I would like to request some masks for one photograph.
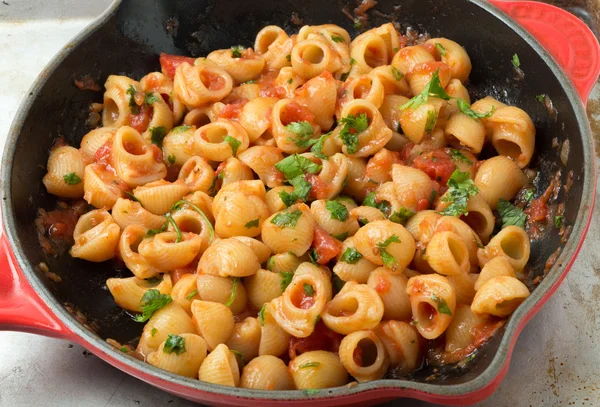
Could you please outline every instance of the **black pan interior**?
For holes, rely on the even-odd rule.
[[[44,174],[49,150],[56,137],[63,136],[76,147],[87,130],[88,105],[92,102],[101,102],[101,93],[78,90],[73,84],[73,80],[88,74],[103,83],[109,74],[118,73],[138,79],[148,72],[160,69],[157,55],[161,52],[197,56],[205,55],[212,50],[237,44],[252,46],[257,32],[265,25],[276,24],[291,32],[297,32],[299,26],[290,22],[293,11],[306,24],[336,23],[347,29],[353,36],[357,34],[352,21],[340,11],[349,4],[342,1],[306,0],[302,2],[287,0],[252,2],[244,0],[221,2],[210,0],[125,0],[116,16],[68,55],[43,85],[26,118],[12,162],[2,163],[12,166],[9,182],[12,193],[12,208],[19,241],[32,266],[44,261],[63,281],[56,284],[40,272],[38,276],[63,304],[71,304],[93,323],[99,336],[126,342],[138,337],[142,328],[114,303],[104,284],[107,277],[128,276],[126,271],[114,269],[112,262],[96,264],[74,259],[67,255],[56,258],[43,256],[37,239],[34,221],[38,208],[53,209],[57,200],[46,192],[41,180]],[[572,225],[580,208],[583,182],[583,145],[573,108],[553,72],[523,39],[499,20],[472,2],[460,0],[408,0],[399,2],[380,0],[375,9],[368,13],[371,27],[395,19],[403,29],[409,26],[433,36],[445,36],[463,45],[471,57],[473,69],[469,88],[474,98],[491,95],[506,103],[514,104],[526,110],[533,118],[537,128],[536,153],[533,166],[541,170],[537,181],[538,191],[543,191],[556,171],[561,167],[563,183],[569,171],[573,171],[575,180],[569,194],[561,193],[559,200],[566,203],[565,222]],[[471,367],[428,382],[450,384],[464,383],[481,373],[494,355],[501,338],[499,334],[483,348]],[[532,277],[542,273],[546,259],[562,244],[556,230],[552,230],[532,246]],[[570,158],[566,167],[559,164],[557,149],[551,146],[554,137],[560,142],[570,139]],[[556,121],[535,96],[543,93],[549,95],[559,113]],[[511,62],[514,53],[519,55],[525,79],[519,79]],[[433,372],[425,369],[412,379],[423,380]]]

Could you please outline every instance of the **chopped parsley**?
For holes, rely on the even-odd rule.
[[[296,145],[301,148],[307,148],[318,141],[309,139],[314,135],[314,128],[309,122],[305,121],[299,122],[293,122],[284,127],[287,129],[287,130],[295,134],[296,134],[297,138],[293,140]]]
[[[252,220],[248,222],[245,224],[245,228],[249,229],[251,228],[258,227],[259,225],[259,218]]]
[[[393,222],[403,224],[411,217],[415,214],[413,211],[407,208],[403,207],[402,206],[399,210],[390,215],[389,220]]]
[[[515,53],[512,58],[512,63],[515,68],[519,68],[520,66],[520,61],[519,56]]]
[[[373,207],[378,209],[382,212],[385,213],[389,213],[391,209],[391,206],[389,202],[384,200],[380,202],[379,203],[376,199],[376,193],[374,192],[370,192],[372,193],[367,194],[363,202],[363,206],[368,206]]]
[[[337,235],[333,235],[331,236],[340,241],[344,241],[348,236],[348,232],[344,232],[342,233]]]
[[[450,148],[449,153],[451,157],[454,161],[459,161],[464,162],[467,164],[472,165],[473,163],[472,161],[465,156],[461,150],[455,149],[451,149]]]
[[[244,47],[240,45],[236,45],[238,46],[233,46],[231,47],[232,55],[233,58],[241,58],[244,51]]]
[[[320,391],[319,389],[304,389],[302,390],[303,394],[304,394],[308,396],[313,396],[321,392]],[[356,29],[356,25],[355,23],[355,27]]]
[[[154,94],[153,92],[148,92],[150,93],[146,93],[144,99],[144,104],[151,105],[159,100],[159,97]]]
[[[447,53],[447,51],[445,47],[441,44],[439,43],[435,43],[435,46],[437,50],[440,55],[440,56],[445,57]]]
[[[328,133],[323,135],[312,145],[311,152],[317,157],[321,159],[328,159],[328,156],[323,153],[323,151],[324,143],[326,139],[332,133]]]
[[[321,166],[313,162],[309,159],[299,155],[295,154],[287,157],[275,164],[276,169],[283,173],[288,181],[295,189],[290,193],[282,190],[279,195],[283,202],[288,207],[292,205],[299,199],[304,201],[308,198],[312,185],[303,177],[306,172],[314,174],[321,170]]]
[[[502,221],[502,228],[513,225],[525,228],[527,217],[523,210],[517,207],[508,201],[503,199],[499,199],[497,209],[501,217]]]
[[[311,297],[314,296],[315,292],[313,287],[309,284],[308,283],[304,283],[303,286],[304,292],[306,295]]]
[[[319,266],[319,262],[318,264],[319,257],[317,252],[315,248],[314,248],[308,252],[309,259],[311,260],[311,263],[317,266]]]
[[[192,129],[192,127],[187,125],[183,125],[176,127],[171,130],[172,133],[180,133],[185,132],[191,129]]]
[[[340,77],[340,81],[344,82],[345,81],[346,81],[348,77],[350,72],[347,72],[343,73]]]
[[[560,228],[563,226],[564,222],[564,216],[560,215],[558,215],[554,217],[554,225],[556,228]]]
[[[404,76],[398,69],[392,66],[391,69],[392,74],[396,81],[400,81]]]
[[[137,322],[146,322],[153,314],[153,313],[172,302],[171,296],[167,294],[163,294],[157,289],[151,289],[146,291],[140,301],[140,306],[142,310],[142,314],[137,314],[133,319]]]
[[[354,58],[350,58],[350,65],[355,65],[357,62]]]
[[[185,204],[190,207],[202,216],[206,223],[206,225],[209,229],[210,241],[211,245],[214,240],[214,229],[212,224],[206,215],[199,207],[192,203],[183,199],[178,201],[171,207],[170,211],[172,212],[182,208]]]
[[[196,290],[191,291],[186,297],[186,300],[191,301],[198,293],[198,291]]]
[[[149,129],[149,130],[151,134],[151,140],[152,144],[154,144],[162,148],[162,144],[165,137],[167,133],[166,128],[162,126],[157,126],[159,127],[153,127]]]
[[[445,314],[451,316],[452,316],[452,313],[447,303],[444,299],[440,298],[436,295],[432,295],[431,299],[436,302],[438,306],[437,309],[440,314]]]
[[[239,284],[240,278],[236,277],[232,279],[232,287],[229,299],[228,300],[224,305],[228,307],[232,305],[234,302],[236,297],[238,284]]]
[[[349,213],[346,206],[335,200],[330,200],[326,202],[326,209],[331,214],[331,218],[342,222],[348,219]]]
[[[261,326],[264,326],[264,322],[266,315],[266,304],[263,304],[258,314],[258,321]]]
[[[126,93],[130,96],[129,101],[129,105],[131,113],[135,114],[139,114],[139,107],[136,102],[135,100],[135,96],[137,92],[137,91],[133,85],[130,85],[127,90]]]
[[[185,339],[182,337],[177,335],[169,334],[163,348],[164,353],[170,354],[174,352],[178,355],[186,352],[185,343]]]
[[[359,260],[363,258],[362,254],[355,249],[356,248],[352,248],[348,247],[344,252],[340,259],[341,262],[344,262],[350,264],[356,264]]]
[[[425,127],[425,131],[428,135],[432,132],[435,127],[438,117],[438,113],[434,110],[428,110],[427,113],[427,118]]]
[[[236,350],[230,349],[230,352],[234,354],[237,358],[239,358],[241,366],[243,367],[245,363],[244,362],[244,358],[242,353]]]
[[[470,174],[467,172],[460,172],[457,168],[452,174],[447,183],[449,188],[447,193],[443,196],[442,201],[450,204],[447,208],[442,211],[441,214],[447,216],[453,216],[458,217],[462,215],[469,215],[466,209],[470,196],[476,195],[479,191],[479,190],[470,178]]]
[[[70,172],[72,173],[65,174],[63,177],[64,182],[69,185],[76,185],[82,182],[81,178],[74,172]]]
[[[122,346],[119,350],[124,353],[128,353],[129,351],[129,349],[123,346],[123,348]]]
[[[353,27],[356,29],[360,29],[362,27],[362,23],[358,19],[354,19],[354,22]]]
[[[543,103],[545,100],[545,96],[547,95],[543,94],[540,94],[535,96],[538,101]]]
[[[393,268],[397,262],[393,256],[387,252],[387,247],[392,243],[401,243],[400,239],[396,235],[392,235],[382,243],[380,242],[376,245],[379,249],[381,258],[385,266],[389,268]]]
[[[169,223],[168,221],[159,228],[155,229],[149,229],[146,233],[145,237],[147,238],[163,232],[166,231]]]
[[[291,78],[290,77],[287,81],[288,84],[292,84],[293,83],[293,79]]]
[[[228,143],[230,146],[232,151],[233,157],[235,157],[237,153],[238,148],[241,146],[242,142],[239,140],[229,135],[224,136],[224,141]]]
[[[178,225],[170,213],[168,213],[164,216],[166,217],[168,222],[172,225],[175,230],[176,234],[176,243],[178,243],[182,241],[183,237],[183,235]]]
[[[275,224],[277,226],[284,228],[294,228],[298,220],[302,215],[302,211],[296,209],[292,211],[286,210],[281,212],[276,215],[271,219],[271,223]]]
[[[157,329],[156,328],[152,328],[151,333],[151,337],[154,337],[157,332]]]
[[[124,191],[125,195],[127,195],[131,200],[135,202],[139,202],[139,201],[135,196],[134,194],[128,191]]]
[[[175,155],[171,154],[169,155],[168,156],[168,161],[170,164],[174,164],[176,160],[176,159]]]
[[[283,293],[287,287],[288,287],[292,280],[294,275],[294,271],[289,271],[287,272],[283,271],[278,274],[282,277],[282,279],[280,284],[281,290]]]
[[[494,105],[489,112],[485,113],[479,113],[474,111],[470,108],[470,104],[463,99],[458,98],[457,101],[457,106],[462,113],[475,120],[489,117],[496,111]]]
[[[355,154],[358,150],[358,135],[369,127],[369,121],[366,113],[362,113],[356,116],[350,115],[341,119],[340,122],[343,126],[339,134],[342,141],[346,147],[349,154]]]
[[[332,34],[331,38],[334,42],[339,43],[345,42],[344,41],[343,37],[339,36],[333,36]]]
[[[310,362],[303,364],[298,367],[301,369],[314,367],[318,367],[320,364],[320,362]]]
[[[525,191],[523,195],[523,199],[528,203],[529,203],[534,199],[535,191],[534,189],[529,189]]]
[[[450,100],[451,98],[445,91],[441,84],[439,76],[439,69],[434,72],[430,81],[425,87],[422,92],[418,95],[412,98],[407,102],[400,107],[401,110],[409,109],[413,109],[419,106],[427,101],[429,96],[436,97],[440,98],[444,100]]]

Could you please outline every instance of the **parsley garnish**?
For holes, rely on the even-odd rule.
[[[171,154],[169,155],[168,156],[168,161],[170,164],[174,164],[176,160],[176,159],[175,155]]]
[[[66,174],[63,177],[64,182],[69,185],[76,185],[82,182],[81,178],[74,172],[70,172],[72,173]]]
[[[344,232],[342,233],[337,235],[333,235],[331,236],[340,241],[344,241],[348,236],[348,232]]]
[[[392,235],[382,243],[380,242],[376,245],[380,251],[380,255],[385,266],[389,268],[393,268],[397,263],[395,258],[390,254],[386,250],[388,246],[392,243],[401,243],[400,239],[396,235]]]
[[[230,146],[232,151],[233,157],[235,157],[237,153],[238,148],[241,146],[242,142],[239,140],[229,135],[224,136],[224,141],[228,143]]]
[[[314,367],[318,367],[320,364],[320,362],[310,362],[303,364],[299,366],[300,369]]]
[[[403,207],[402,206],[399,210],[390,215],[389,220],[393,222],[402,224],[415,214],[414,212],[407,208]]]
[[[186,300],[191,301],[198,293],[198,291],[196,290],[191,291],[186,297]]]
[[[158,284],[163,281],[163,279],[161,275],[157,275],[159,276],[156,276],[149,278],[145,280],[147,283],[155,285]]]
[[[344,262],[350,264],[356,264],[359,260],[363,258],[362,254],[355,249],[356,248],[352,248],[348,247],[344,252],[340,259],[341,262]]]
[[[317,252],[315,248],[314,248],[308,252],[308,254],[309,258],[314,265],[319,266],[318,259],[319,261],[319,257]]]
[[[560,215],[558,215],[554,217],[554,224],[555,228],[561,228],[564,222],[564,216]]]
[[[171,207],[170,211],[173,212],[180,209],[185,205],[190,207],[202,216],[206,223],[209,229],[210,241],[211,245],[214,240],[214,230],[213,226],[210,221],[206,215],[199,207],[192,203],[183,199],[178,201]]]
[[[490,117],[494,113],[495,108],[493,105],[489,112],[485,113],[479,113],[474,111],[470,108],[470,104],[464,100],[459,98],[457,101],[457,105],[460,111],[469,117],[475,120]]]
[[[428,134],[432,132],[436,124],[438,117],[438,113],[434,110],[428,110],[427,113],[427,118],[425,128],[425,132]]]
[[[474,163],[464,155],[461,151],[462,150],[454,149],[450,149],[449,152],[450,155],[453,160],[465,162],[467,164],[471,165]]]
[[[334,290],[335,293],[339,293],[345,284],[346,282],[340,279],[338,275],[337,277],[337,274],[333,274],[332,279],[332,286]]]
[[[529,203],[534,199],[535,192],[534,189],[529,189],[524,192],[523,197],[526,202]]]
[[[355,29],[360,29],[362,26],[362,22],[361,24],[360,20],[356,19],[354,21],[354,25],[353,25]]]
[[[323,153],[323,151],[324,143],[326,139],[331,133],[327,133],[327,134],[322,135],[313,146],[312,145],[311,151],[315,156],[321,159],[328,159],[328,156]]]
[[[357,116],[351,115],[341,119],[340,122],[343,126],[339,134],[342,141],[347,148],[348,154],[354,154],[358,149],[358,134],[366,130],[370,124],[366,113],[362,113]]]
[[[292,206],[298,199],[305,201],[308,197],[312,186],[304,177],[305,172],[314,173],[320,171],[322,167],[305,157],[295,154],[285,158],[276,164],[275,165],[276,169],[283,173],[288,181],[295,189],[291,194],[284,191],[282,191],[278,194],[286,206]]]
[[[317,142],[317,140],[311,140],[310,137],[312,137],[314,133],[314,128],[309,122],[305,121],[299,122],[293,122],[284,127],[287,129],[287,130],[297,135],[297,139],[293,140],[298,147],[305,148]]]
[[[160,127],[153,127],[149,130],[151,134],[151,140],[152,144],[154,144],[162,148],[163,139],[164,139],[167,133],[166,128],[162,126],[158,126]]]
[[[350,58],[350,65],[355,65],[357,62],[354,58]]]
[[[129,349],[125,347],[121,347],[119,350],[124,353],[128,353],[129,351]]]
[[[157,329],[156,328],[152,328],[151,332],[151,336],[154,337],[157,332]]]
[[[240,45],[235,46],[231,47],[232,53],[232,57],[235,58],[240,58],[242,57],[242,53],[244,50],[244,48]]]
[[[348,77],[350,72],[347,72],[343,73],[340,77],[340,81],[344,82],[345,81],[346,81]]]
[[[146,322],[153,314],[153,313],[172,302],[171,296],[167,294],[161,294],[158,289],[150,289],[145,293],[140,301],[140,306],[142,310],[142,314],[137,314],[133,319],[137,322]]]
[[[150,93],[146,93],[144,99],[144,104],[151,105],[159,100],[159,97],[154,94],[153,92],[148,92]]]
[[[343,222],[348,219],[349,214],[346,206],[335,200],[331,200],[326,202],[326,209],[330,214],[332,219],[335,219]]]
[[[446,56],[447,52],[447,51],[443,45],[439,43],[435,43],[435,46],[439,53],[442,57]]]
[[[139,201],[135,196],[134,194],[128,191],[124,191],[125,195],[127,195],[131,200],[135,202],[139,202]]]
[[[289,78],[287,81],[288,84],[292,84],[293,82],[293,78]]]
[[[182,354],[182,353],[186,352],[185,343],[185,339],[182,337],[177,335],[169,334],[167,339],[163,348],[164,353],[170,354],[174,352],[178,355]]]
[[[183,125],[176,127],[171,130],[172,133],[180,133],[185,132],[191,129],[192,129],[192,127],[187,125]]]
[[[449,188],[447,193],[443,196],[442,201],[450,204],[447,208],[442,211],[441,214],[447,216],[454,216],[458,217],[464,214],[468,215],[466,209],[469,197],[477,194],[479,190],[470,178],[470,174],[467,172],[460,172],[457,168],[452,174],[447,183]]]
[[[259,218],[252,220],[248,222],[245,224],[245,228],[249,229],[251,228],[258,227],[259,225]]]
[[[244,358],[242,353],[236,350],[230,349],[230,352],[234,354],[237,358],[238,356],[240,360],[240,365],[243,367],[245,363],[244,362]]]
[[[151,237],[155,235],[163,232],[166,231],[169,223],[168,220],[161,228],[155,229],[149,229],[146,233],[145,238]]]
[[[437,309],[439,313],[444,314],[451,316],[452,316],[452,313],[446,301],[443,299],[435,295],[432,295],[431,299],[436,302],[438,306]]]
[[[520,66],[520,61],[519,56],[515,53],[512,58],[512,63],[515,68],[519,68]]]
[[[139,114],[139,107],[136,102],[135,100],[135,96],[137,92],[137,91],[133,85],[130,85],[126,92],[130,97],[129,100],[129,106],[132,114]]]
[[[236,277],[232,279],[232,287],[229,299],[228,300],[224,305],[228,307],[232,305],[235,300],[237,292],[237,289],[240,279]]]
[[[538,101],[543,103],[545,100],[545,96],[547,95],[543,94],[540,94],[535,96]]]
[[[168,213],[164,216],[166,217],[168,222],[172,225],[175,230],[176,234],[176,243],[178,243],[182,241],[183,237],[183,235],[178,225],[170,213]]]
[[[288,287],[292,280],[294,275],[294,271],[291,271],[287,272],[283,271],[278,274],[282,277],[282,279],[280,284],[281,290],[283,293],[287,287]]]
[[[392,66],[391,69],[392,74],[396,81],[400,81],[404,76],[398,69]]]
[[[376,193],[374,192],[370,192],[372,193],[367,194],[363,202],[363,206],[368,206],[373,207],[379,209],[382,213],[387,213],[391,210],[391,206],[389,202],[384,200],[380,202],[379,203],[376,199]]]
[[[332,34],[331,38],[334,42],[339,43],[344,42],[344,41],[343,37],[339,36],[333,36]]]
[[[401,110],[409,109],[413,109],[419,106],[427,101],[429,96],[436,97],[440,98],[444,100],[450,100],[451,98],[445,91],[441,84],[439,76],[439,69],[434,72],[430,81],[425,87],[422,92],[418,95],[412,98],[407,102],[400,107]]]
[[[261,326],[264,326],[264,322],[266,314],[266,304],[263,304],[258,314],[258,321]]]
[[[519,208],[512,204],[508,201],[503,199],[499,199],[497,209],[502,219],[502,229],[508,226],[515,225],[524,228],[526,223],[527,217],[525,213]]]
[[[295,211],[289,212],[289,210],[280,212],[276,216],[271,219],[271,223],[275,224],[277,226],[284,228],[294,228],[298,220],[302,215],[301,211],[297,209],[293,210]]]
[[[315,292],[313,287],[309,284],[308,283],[304,283],[303,286],[304,292],[306,295],[311,297],[314,296]]]
[[[248,84],[252,84],[256,83],[256,80],[254,79],[250,80],[249,80],[243,83],[244,85]]]

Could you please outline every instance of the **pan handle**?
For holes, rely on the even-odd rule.
[[[600,73],[600,48],[597,38],[586,24],[574,15],[560,8],[544,3],[533,1],[519,1],[489,0],[493,5],[505,12],[520,24],[541,43],[548,52],[552,55],[568,76],[585,104],[592,89]]]
[[[6,235],[2,234],[0,240],[0,331],[5,330],[25,332],[58,338],[72,338],[73,334],[51,311],[30,285],[20,269],[10,247]]]

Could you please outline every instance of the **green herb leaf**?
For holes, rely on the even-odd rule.
[[[356,64],[357,62],[354,58],[350,58],[350,64],[351,66]]]
[[[162,126],[158,126],[160,127],[154,127],[150,128],[151,138],[151,142],[156,145],[162,148],[162,144],[165,137],[167,133],[166,128]]]
[[[74,172],[70,172],[72,173],[65,174],[63,177],[64,182],[69,185],[76,185],[82,182],[81,178]]]
[[[231,47],[232,53],[232,57],[235,58],[241,58],[244,51],[244,47],[240,45],[236,45],[238,46],[233,46]]]
[[[409,109],[413,109],[419,106],[427,101],[429,96],[436,97],[440,98],[444,100],[450,100],[451,98],[445,91],[441,84],[439,76],[439,69],[433,73],[432,78],[420,94],[412,98],[407,102],[400,107],[401,110]]]
[[[314,248],[308,252],[308,255],[313,265],[319,266],[318,260],[319,260],[318,254],[315,248]]]
[[[275,224],[277,226],[284,228],[294,228],[298,220],[302,215],[301,211],[297,209],[293,210],[294,211],[285,210],[279,213],[271,219],[271,223]]]
[[[350,264],[356,264],[359,260],[363,258],[362,254],[359,252],[354,248],[352,248],[348,247],[341,256],[340,261],[343,262]]]
[[[292,84],[293,82],[293,78],[289,78],[287,81],[288,84]]]
[[[380,251],[380,255],[385,266],[389,268],[393,268],[397,263],[396,259],[392,255],[387,252],[387,247],[392,243],[401,243],[400,239],[396,235],[392,235],[383,242],[384,243],[380,242],[376,244]]]
[[[234,355],[240,359],[240,364],[243,368],[244,364],[245,366],[243,354],[240,352],[236,350],[230,349],[230,352],[234,354]]]
[[[407,208],[403,207],[401,207],[398,211],[394,212],[389,218],[390,221],[397,223],[403,224],[411,217],[415,214],[414,212]]]
[[[157,276],[149,278],[145,280],[148,284],[151,284],[156,285],[162,282],[163,280],[162,276],[160,274],[157,278]]]
[[[228,300],[224,305],[228,307],[232,305],[235,300],[237,292],[237,288],[240,281],[240,278],[236,278],[238,277],[232,279],[232,287],[230,296]]]
[[[128,353],[129,351],[129,349],[125,347],[121,347],[119,350],[124,353]]]
[[[303,394],[304,394],[308,396],[313,396],[321,392],[320,391],[319,389],[304,389],[302,390]]]
[[[345,145],[349,154],[353,154],[357,152],[358,148],[358,135],[369,127],[369,121],[366,113],[362,113],[357,116],[351,115],[341,119],[340,122],[343,126],[339,133],[340,138]]]
[[[137,92],[137,91],[133,85],[130,85],[126,92],[129,96],[129,104],[130,110],[132,114],[139,114],[139,107],[136,102],[135,100],[135,96]]]
[[[554,217],[554,224],[555,228],[556,228],[560,229],[563,225],[564,221],[564,216],[560,215],[558,215]]]
[[[333,235],[331,236],[340,241],[345,241],[348,236],[348,232],[344,232],[342,233],[337,235]]]
[[[266,304],[263,304],[258,314],[258,321],[261,326],[264,326],[264,322],[266,314]]]
[[[431,299],[436,302],[438,306],[437,309],[440,314],[445,314],[451,316],[452,316],[452,313],[447,303],[444,299],[440,298],[436,295],[432,295]]]
[[[525,213],[519,208],[514,205],[508,201],[503,199],[499,199],[497,209],[501,217],[502,221],[502,229],[508,226],[515,225],[524,228],[526,223],[527,217]]]
[[[156,328],[152,328],[151,332],[151,336],[154,337],[157,332],[157,329]]]
[[[461,161],[466,163],[467,164],[471,165],[474,163],[464,155],[461,151],[462,150],[455,149],[451,149],[450,148],[449,153],[451,157],[454,161]]]
[[[303,286],[304,292],[306,295],[311,297],[314,296],[315,292],[313,287],[309,284],[308,283],[304,283]]]
[[[297,138],[293,140],[295,144],[299,147],[304,148],[308,147],[317,142],[317,140],[313,140],[309,139],[314,135],[314,128],[309,122],[305,121],[300,122],[293,122],[284,127],[287,129],[287,130],[297,135]]]
[[[152,92],[149,92],[145,94],[144,101],[143,103],[149,105],[151,105],[159,100],[159,97]]]
[[[340,77],[340,81],[344,82],[345,81],[346,81],[348,77],[350,72],[347,72],[343,73]]]
[[[230,146],[232,150],[233,156],[234,157],[236,156],[238,148],[241,146],[242,142],[239,140],[229,135],[224,136],[224,141],[226,141]]]
[[[438,113],[434,110],[428,110],[427,114],[427,118],[425,127],[425,131],[428,135],[432,132],[435,127],[438,117]]]
[[[177,236],[176,239],[176,243],[178,243],[182,241],[183,237],[183,235],[178,225],[169,212],[164,216],[166,217],[168,222],[172,225],[175,230]]]
[[[243,83],[244,85],[248,84],[252,84],[256,83],[256,80],[254,79],[250,80],[249,80]]]
[[[400,81],[404,76],[398,69],[392,66],[391,69],[392,74],[396,81]]]
[[[287,55],[286,56],[286,60],[289,62],[291,62],[291,55],[289,54]]]
[[[385,201],[377,202],[376,197],[376,193],[374,192],[370,192],[372,193],[368,193],[363,202],[363,206],[368,206],[373,207],[379,209],[382,213],[387,213],[391,210],[391,206],[389,202],[384,200]]]
[[[541,95],[536,95],[536,98],[539,102],[544,103],[545,101],[545,96],[547,95],[543,94],[539,94]]]
[[[245,228],[250,229],[250,228],[254,228],[259,226],[259,218],[252,220],[248,222],[245,224]]]
[[[333,36],[332,34],[331,38],[334,42],[339,43],[345,42],[344,41],[343,37],[339,36]]]
[[[335,200],[330,200],[326,202],[326,209],[331,214],[331,218],[342,222],[348,219],[349,213],[346,206]]]
[[[295,154],[287,157],[275,164],[276,169],[283,173],[288,181],[302,175],[303,175],[307,172],[312,173],[316,173],[322,169],[321,165],[316,164],[306,157]]]
[[[174,134],[185,132],[191,129],[192,129],[192,127],[187,125],[182,125],[177,127],[176,127],[171,130],[171,133],[176,133]]]
[[[474,111],[470,108],[470,104],[464,100],[459,98],[457,101],[457,106],[461,112],[471,118],[476,120],[489,117],[494,113],[495,108],[493,105],[489,112],[485,113],[479,113]]]
[[[198,293],[198,291],[196,290],[191,291],[186,297],[186,300],[191,301]]]
[[[158,289],[151,289],[146,291],[140,301],[140,306],[142,310],[142,314],[138,314],[133,318],[137,322],[146,322],[153,314],[153,313],[172,302],[171,296],[167,294],[161,294]]]
[[[131,200],[135,202],[139,202],[139,201],[135,196],[134,194],[128,191],[124,191],[125,195],[127,195],[130,199]]]
[[[174,352],[178,355],[186,352],[185,343],[185,339],[182,337],[177,335],[169,334],[163,348],[164,353],[170,354]]]
[[[528,203],[529,203],[534,199],[535,191],[534,189],[529,189],[525,191],[523,195],[523,199]]]
[[[321,159],[328,159],[328,156],[323,153],[323,151],[324,143],[326,139],[332,133],[329,133],[322,135],[313,146],[312,145],[311,151],[315,156]]]
[[[176,159],[175,155],[171,154],[169,155],[168,156],[168,161],[170,164],[174,164],[176,160]]]
[[[353,25],[355,29],[360,29],[362,26],[362,22],[361,24],[360,20],[356,19],[354,21],[354,25]]]
[[[449,188],[447,193],[443,197],[441,201],[451,203],[448,207],[441,212],[442,215],[459,217],[464,214],[469,214],[466,210],[469,197],[477,194],[479,190],[470,178],[470,174],[467,172],[460,172],[457,168],[452,174],[447,183]]]
[[[442,44],[439,43],[435,43],[435,46],[438,51],[438,54],[439,52],[440,56],[445,57],[447,53],[447,52],[445,48]]]
[[[294,271],[290,271],[288,272],[283,271],[279,273],[282,278],[282,280],[280,284],[281,290],[283,293],[287,287],[288,287],[292,280],[294,275]]]
[[[202,216],[206,223],[206,225],[209,229],[209,239],[210,237],[209,243],[213,243],[215,234],[213,226],[210,221],[206,215],[199,207],[192,203],[186,200],[182,199],[177,202],[172,206],[170,211],[173,212],[180,209],[184,206],[188,206],[190,207]]]
[[[270,271],[274,271],[275,266],[276,268],[275,260],[274,256],[272,256],[268,259],[267,264],[267,269]]]
[[[512,63],[514,67],[519,68],[520,66],[520,61],[519,56],[515,53],[512,58]]]
[[[167,221],[161,228],[155,229],[151,229],[146,232],[145,238],[151,237],[155,235],[163,232],[167,230],[169,222]]]
[[[318,367],[320,364],[320,362],[310,362],[303,364],[298,367],[301,369],[314,367]]]

